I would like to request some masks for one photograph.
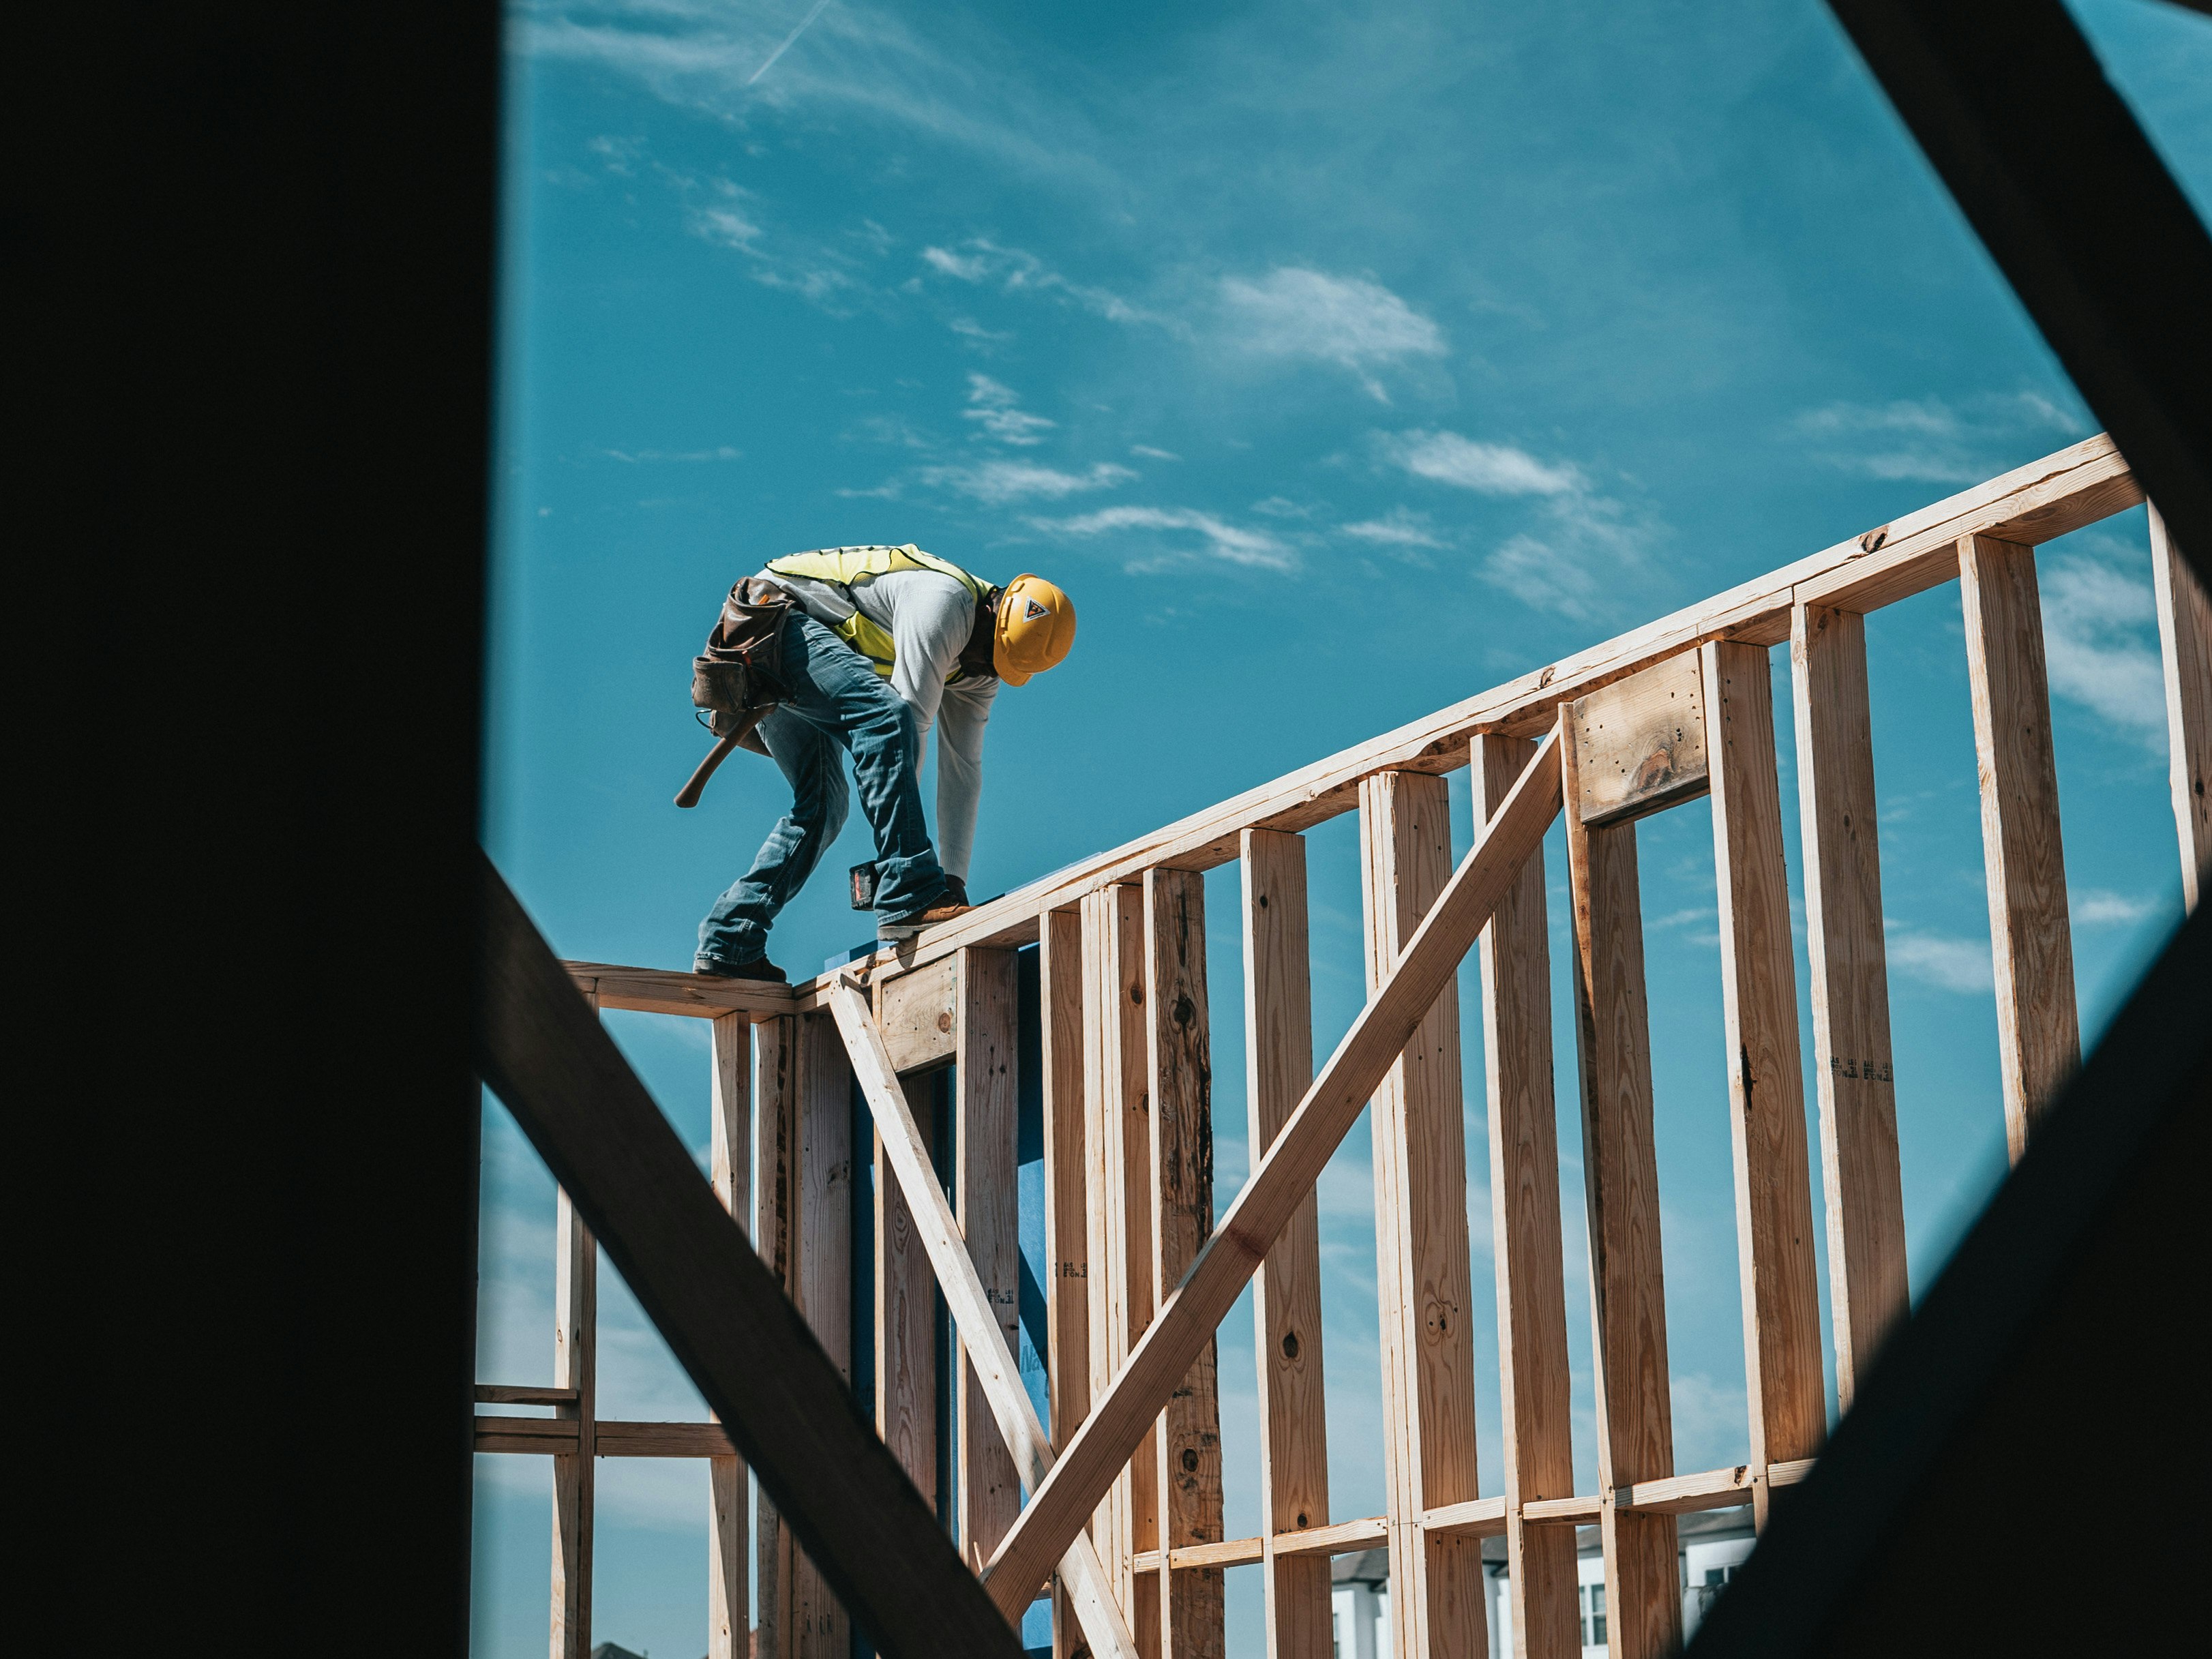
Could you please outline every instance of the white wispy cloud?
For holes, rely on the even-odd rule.
[[[1829,463],[1848,471],[1878,479],[1941,483],[1972,483],[2027,459],[2021,448],[2082,434],[2086,428],[2077,418],[2040,393],[2025,391],[2013,393],[1981,393],[1954,400],[1936,397],[1879,403],[1838,402],[1799,414],[1792,425]]]
[[[1247,349],[1267,355],[1309,357],[1337,364],[1352,372],[1369,395],[1385,404],[1390,399],[1374,371],[1413,357],[1445,356],[1449,347],[1439,326],[1387,288],[1367,278],[1335,276],[1304,267],[1278,267],[1260,278],[1224,277],[1219,290],[1237,337]]]
[[[1110,463],[1097,463],[1084,472],[1071,472],[1030,462],[999,459],[969,465],[922,468],[916,476],[926,484],[952,490],[992,506],[1036,499],[1058,500],[1071,495],[1109,488],[1133,480],[1139,476],[1129,469]]]
[[[952,319],[947,325],[954,333],[979,346],[989,346],[1009,343],[1016,337],[1012,331],[994,331],[987,328],[972,318],[959,317]]]
[[[2105,889],[2075,890],[2069,896],[2069,915],[2073,925],[2089,927],[2130,925],[2147,918],[2161,908],[2155,898],[2127,895]]]
[[[2046,663],[2051,690],[2127,732],[2160,756],[2167,750],[2166,716],[2153,594],[2147,571],[2126,568],[2142,556],[2112,537],[2087,538],[2077,550],[2053,559],[2039,572]]]
[[[611,459],[629,464],[722,462],[740,459],[742,452],[732,447],[725,445],[703,449],[680,451],[647,449],[627,451],[608,448],[598,452]]]
[[[746,258],[750,278],[762,285],[792,292],[833,313],[859,286],[849,256],[794,237],[773,238],[758,221],[751,193],[725,178],[702,182],[668,172],[668,182],[684,197],[708,196],[706,201],[691,200],[685,210],[685,224],[690,234],[708,242],[735,251]]]
[[[1578,470],[1569,465],[1545,463],[1517,447],[1474,441],[1451,430],[1413,430],[1397,434],[1376,434],[1376,446],[1385,459],[1415,477],[1493,496],[1545,496],[1563,495],[1580,488],[1583,480]]]
[[[1139,444],[1131,446],[1130,453],[1136,456],[1172,462],[1180,461],[1182,458],[1176,453],[1148,445]]]
[[[1399,506],[1378,518],[1340,526],[1340,533],[1380,547],[1400,550],[1445,549],[1453,544],[1434,532],[1429,515]]]
[[[982,429],[973,435],[1014,446],[1034,446],[1043,441],[1042,434],[1056,428],[1056,422],[1019,409],[1019,397],[1012,389],[987,375],[973,372],[968,375],[969,407],[963,412],[963,418],[978,423]]]
[[[1073,518],[1057,520],[1036,519],[1030,522],[1039,530],[1066,536],[1088,537],[1131,531],[1185,531],[1197,533],[1205,552],[1230,563],[1261,568],[1285,569],[1294,567],[1297,558],[1294,549],[1266,532],[1232,525],[1214,514],[1197,509],[1127,506],[1107,508]]]
[[[1990,940],[1945,935],[1908,928],[1887,917],[1885,922],[1887,964],[1894,971],[1931,988],[1961,994],[1987,994],[1993,989],[1994,974]]]
[[[1589,619],[1605,612],[1621,578],[1643,566],[1644,548],[1663,532],[1655,522],[1632,514],[1623,503],[1607,497],[1579,492],[1544,501],[1539,526],[1509,537],[1479,568],[1480,576],[1534,608],[1578,619]]]
[[[1074,282],[1028,251],[1001,246],[984,237],[964,240],[957,247],[925,246],[920,258],[937,274],[964,283],[992,286],[1010,295],[1036,295],[1072,303],[1109,320],[1127,324],[1141,323],[1168,324],[1170,319],[1133,305],[1104,287]]]

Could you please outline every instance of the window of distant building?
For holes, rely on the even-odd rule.
[[[1604,1646],[1607,1642],[1606,1589],[1602,1582],[1581,1586],[1581,1618],[1583,1628],[1583,1644],[1586,1647]]]

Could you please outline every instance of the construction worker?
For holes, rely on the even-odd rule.
[[[1018,685],[1064,659],[1076,632],[1075,610],[1060,587],[1028,573],[1001,587],[909,544],[845,547],[804,552],[770,561],[761,574],[794,602],[778,636],[781,683],[787,694],[760,722],[757,733],[792,786],[794,803],[768,836],[749,872],[719,899],[700,927],[696,972],[782,982],[785,973],[766,959],[767,936],[776,915],[805,882],[844,824],[849,794],[837,751],[847,752],[875,843],[875,905],[881,939],[896,940],[969,908],[966,886],[981,791],[983,730],[1000,682]],[[932,848],[917,777],[931,728],[938,732],[938,846]]]

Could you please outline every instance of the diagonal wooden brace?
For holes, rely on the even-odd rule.
[[[828,999],[862,1091],[954,1323],[1000,1430],[1033,1492],[1043,1484],[1054,1462],[1054,1450],[1024,1386],[941,1183],[938,1180],[867,1001],[849,969],[830,989]],[[1137,1659],[1137,1650],[1089,1535],[1079,1528],[1059,1552],[1061,1579],[1092,1652],[1099,1659]],[[1044,1577],[1042,1568],[1009,1618],[1016,1622]]]
[[[1400,956],[1391,974],[1370,1000],[1107,1392],[1066,1445],[986,1570],[986,1586],[1010,1618],[1025,1604],[1048,1565],[1077,1534],[1233,1304],[1446,985],[1559,810],[1563,715]]]

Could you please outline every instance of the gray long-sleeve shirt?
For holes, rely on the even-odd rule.
[[[851,616],[853,606],[891,635],[896,653],[890,687],[915,714],[922,757],[926,757],[930,731],[937,730],[937,854],[944,870],[965,882],[969,868],[981,797],[984,729],[1000,682],[994,678],[966,678],[947,684],[974,628],[975,602],[960,583],[935,571],[903,569],[862,581],[847,588],[763,570],[761,576],[781,586],[815,619],[833,629]]]

